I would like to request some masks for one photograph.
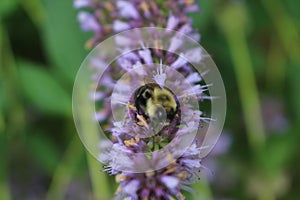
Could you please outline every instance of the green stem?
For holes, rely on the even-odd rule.
[[[220,29],[224,32],[227,42],[228,42],[234,69],[236,74],[237,84],[241,101],[243,111],[245,120],[247,136],[251,149],[256,156],[262,149],[265,142],[265,135],[262,120],[258,91],[256,84],[255,77],[246,38],[246,30],[248,19],[247,13],[244,7],[240,4],[235,5],[231,5],[224,9],[223,13],[217,15],[217,19],[219,23]]]
[[[296,27],[297,27],[293,20],[292,19],[286,12],[283,5],[281,5],[281,2],[277,0],[261,0],[265,8],[269,14],[273,22],[284,47],[284,48],[291,60],[298,61],[300,61],[300,57],[299,56],[300,52],[300,48],[299,44],[300,40],[298,31]]]
[[[77,82],[74,86],[73,97],[73,101],[74,115],[76,120],[77,130],[79,131],[79,135],[83,143],[93,155],[95,157],[99,156],[101,153],[99,148],[99,144],[102,138],[99,132],[98,124],[93,121],[92,118],[94,111],[94,104],[90,101],[89,96],[89,88],[86,88],[86,86],[91,85],[92,81],[90,78],[89,72],[85,72],[85,76]],[[100,171],[102,168],[98,161],[96,161],[88,152],[87,158],[94,196],[100,200],[105,200],[110,199],[112,191],[110,191],[108,185],[107,174]]]
[[[82,159],[83,157],[83,151],[82,146],[79,140],[77,135],[76,135],[71,142],[66,151],[62,159],[54,173],[53,176],[52,182],[49,188],[48,192],[46,196],[46,200],[60,199],[64,199],[65,192],[67,188],[69,183],[71,182],[73,174],[74,174],[77,169],[77,167]]]
[[[17,71],[16,62],[12,50],[8,34],[5,30],[1,25],[1,20],[0,22],[0,52],[0,59],[1,57],[0,64],[0,77],[4,83],[5,91],[4,95],[7,105],[4,105],[9,109],[9,113],[7,113],[7,128],[6,132],[7,132],[8,139],[12,140],[16,136],[22,136],[24,140],[24,134],[22,134],[25,126],[26,126],[25,113],[23,105],[19,101],[20,98],[18,73]]]
[[[259,100],[258,91],[255,82],[255,78],[247,45],[244,30],[239,30],[241,31],[230,32],[226,34],[226,36],[232,56],[234,69],[236,73],[237,83],[238,81],[238,87],[245,119],[247,132],[250,145],[252,150],[256,151],[261,150],[264,144],[265,137],[260,110],[260,104]]]
[[[8,128],[11,121],[9,119],[8,122],[9,124],[5,124],[5,119],[4,112],[3,114],[1,109],[0,112],[0,157],[4,162],[0,166],[0,193],[1,199],[6,200],[10,200],[11,198],[11,193],[8,182],[8,178],[9,172],[7,163],[4,161],[6,161],[8,146],[9,142],[11,142],[8,137],[10,132]],[[6,33],[5,32],[2,25],[2,20],[0,17],[0,78],[1,84],[7,82],[1,74],[5,74],[4,66],[6,66],[6,64],[11,64],[11,62],[6,62],[6,61],[11,61],[13,60],[9,58],[12,58]],[[6,99],[6,93],[4,92],[8,89],[4,88],[5,91],[0,91],[0,92],[2,96],[3,94]],[[8,87],[10,86],[4,85],[4,87]],[[8,57],[7,60],[3,59],[7,57]],[[13,126],[15,126],[16,125],[12,122]],[[8,74],[9,77],[12,74]]]
[[[246,10],[242,4],[237,4],[226,7],[223,12],[217,16],[218,21],[221,28],[224,33],[229,46],[231,56],[233,63],[234,70],[236,74],[237,84],[245,120],[247,136],[252,153],[254,158],[258,158],[260,153],[264,150],[265,142],[266,138],[263,126],[262,118],[261,114],[259,97],[255,79],[255,75],[254,73],[249,50],[247,43],[246,32],[248,18]],[[267,190],[262,193],[258,194],[258,199],[262,199],[271,200],[275,199],[273,191],[267,191]]]
[[[281,94],[283,92],[285,79],[286,74],[285,61],[286,63],[285,57],[279,44],[277,43],[276,38],[273,38],[272,43],[272,45],[270,49],[266,66],[266,87],[271,91],[277,94]]]
[[[102,165],[93,157],[88,153],[87,154],[87,159],[89,167],[90,177],[92,184],[93,189],[93,193],[96,199],[99,200],[107,200],[111,199],[111,198],[113,191],[111,191],[111,189],[108,185],[108,178],[106,173],[100,171],[101,168],[102,170]]]

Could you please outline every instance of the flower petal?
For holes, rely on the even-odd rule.
[[[120,15],[123,17],[128,18],[138,19],[139,18],[139,14],[137,10],[131,2],[127,1],[119,0],[121,1],[117,1],[117,6],[120,11]]]
[[[175,177],[171,176],[170,176],[165,175],[161,177],[161,182],[164,183],[165,186],[172,190],[176,188],[179,184],[179,179]]]
[[[94,16],[94,15],[91,14],[87,12],[82,12],[84,11],[80,12],[79,11],[78,18],[78,19],[81,25],[81,28],[85,31],[94,31],[96,32],[100,30],[101,28],[101,27]]]
[[[78,9],[79,8],[86,7],[90,6],[90,1],[88,0],[75,0],[73,4],[74,7]]]
[[[130,27],[129,23],[124,22],[119,20],[115,20],[113,24],[113,30],[116,32],[125,31],[123,30],[128,30]]]

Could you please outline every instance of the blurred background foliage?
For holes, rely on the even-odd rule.
[[[231,144],[222,149],[222,139],[218,144],[221,150],[217,156],[211,155],[213,175],[204,176],[194,187],[199,193],[188,195],[186,199],[259,199],[263,200],[284,199],[300,199],[300,161],[299,157],[300,125],[300,0],[200,0],[201,14],[193,16],[195,28],[199,29],[202,36],[201,43],[211,55],[219,68],[225,84],[228,101],[227,118],[223,134]],[[88,51],[84,49],[85,42],[91,35],[80,30],[72,0],[0,0],[0,152],[1,156],[0,175],[0,199],[6,200],[15,199],[108,199],[115,191],[114,179],[101,172],[102,166],[88,155],[78,138],[72,118],[72,88],[76,72]]]

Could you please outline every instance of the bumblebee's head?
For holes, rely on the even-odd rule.
[[[161,88],[158,84],[151,83],[140,87],[136,91],[134,95],[134,102],[136,109],[137,115],[142,115],[151,125],[155,125],[165,123],[170,123],[175,117],[178,113],[179,106],[176,97],[170,90],[165,88]]]

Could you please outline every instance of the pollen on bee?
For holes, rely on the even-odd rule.
[[[131,140],[125,140],[124,142],[125,146],[129,147],[133,146],[140,141],[140,138],[136,137],[134,138],[129,139]]]
[[[155,175],[155,171],[149,170],[151,171],[146,171],[146,175],[147,177],[151,177]]]
[[[171,174],[175,172],[176,172],[177,168],[176,165],[170,165],[166,168],[168,169],[163,173],[166,174]]]
[[[110,2],[106,2],[105,4],[105,8],[110,12],[116,11],[115,10],[115,9],[114,5]]]
[[[94,42],[93,38],[89,40],[85,43],[85,49],[90,50],[93,46]]]
[[[137,111],[135,110],[137,110],[136,107],[128,102],[127,106],[129,110]]]
[[[116,182],[119,183],[126,180],[126,176],[122,174],[117,174],[115,178]]]
[[[140,139],[139,137],[135,137],[136,144],[137,143],[141,140]]]
[[[168,153],[167,158],[167,159],[169,162],[170,163],[174,163],[176,161],[171,153]]]
[[[149,11],[149,7],[147,3],[145,1],[141,3],[140,7],[144,12],[148,12]]]
[[[194,4],[194,0],[185,0],[185,4],[188,6],[189,6],[193,4]]]
[[[188,177],[188,173],[185,171],[183,171],[179,173],[178,172],[177,177],[180,179],[186,179]]]
[[[137,113],[137,118],[139,121],[137,123],[138,125],[147,127],[148,128],[149,128],[148,123],[147,123],[145,118],[141,115],[138,115]]]

